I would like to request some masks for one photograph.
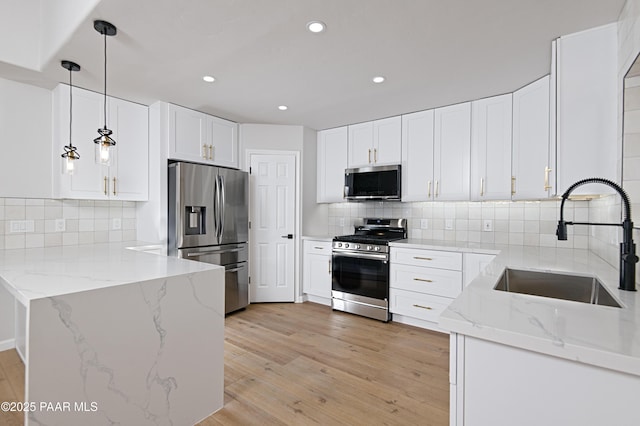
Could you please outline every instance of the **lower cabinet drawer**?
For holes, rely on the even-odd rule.
[[[304,253],[309,253],[325,255],[330,256],[332,251],[332,241],[307,240],[303,240]]]
[[[445,309],[452,303],[453,299],[451,298],[436,296],[391,288],[390,291],[390,312],[411,317],[437,323],[442,312]]]
[[[405,265],[392,264],[390,266],[390,287],[411,291],[445,297],[455,298],[459,295],[462,289],[462,272],[442,269],[420,267]]]

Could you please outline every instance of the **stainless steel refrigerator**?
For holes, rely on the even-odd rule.
[[[182,162],[169,163],[168,226],[168,255],[225,266],[225,314],[248,306],[248,173],[242,171],[212,166]]]

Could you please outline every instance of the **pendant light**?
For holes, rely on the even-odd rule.
[[[61,156],[63,160],[62,172],[71,175],[73,174],[76,167],[76,160],[81,159],[76,147],[72,143],[72,116],[73,104],[72,91],[73,87],[72,82],[72,73],[81,69],[79,65],[71,61],[63,60],[61,62],[61,66],[69,71],[69,145],[64,147],[64,152]]]
[[[95,160],[97,164],[109,165],[112,152],[115,148],[116,142],[111,136],[113,132],[107,128],[107,56],[107,36],[116,36],[117,30],[115,26],[108,22],[100,20],[96,20],[94,23],[94,29],[104,36],[104,121],[105,123],[103,128],[98,129],[99,136],[94,139],[95,147]]]

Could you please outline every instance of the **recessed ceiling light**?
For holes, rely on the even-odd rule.
[[[279,108],[278,109],[282,111],[284,111],[288,109],[289,108],[285,105],[281,105],[277,107]]]
[[[324,31],[326,27],[326,26],[323,22],[319,21],[312,21],[307,24],[307,28],[310,32],[315,33],[319,33]]]
[[[210,83],[215,81],[215,78],[213,76],[205,75],[204,77],[203,75],[203,80]]]
[[[377,84],[381,83],[385,81],[385,77],[381,76],[377,76],[373,77],[372,81]]]

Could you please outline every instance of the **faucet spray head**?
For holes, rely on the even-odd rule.
[[[564,220],[560,220],[557,227],[556,234],[558,240],[567,240],[567,226],[565,221]]]

